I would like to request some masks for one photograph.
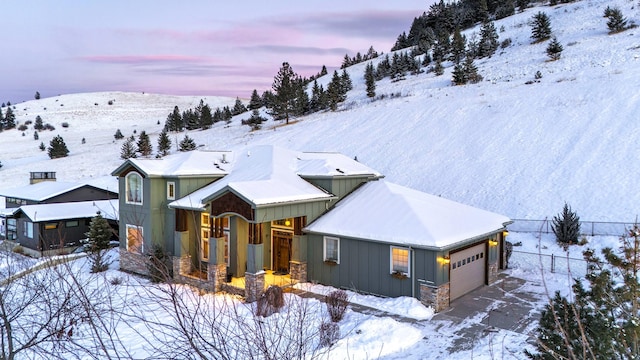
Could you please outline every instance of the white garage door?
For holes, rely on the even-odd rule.
[[[451,301],[485,284],[486,270],[486,247],[485,242],[481,244],[450,254],[450,299]]]

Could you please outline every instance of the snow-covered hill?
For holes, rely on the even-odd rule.
[[[390,181],[517,218],[541,219],[555,215],[567,201],[583,220],[633,221],[640,212],[636,181],[640,171],[636,167],[640,151],[638,116],[640,109],[640,28],[609,36],[603,11],[606,6],[617,6],[630,21],[640,22],[635,3],[627,0],[587,0],[569,4],[535,7],[495,23],[501,41],[511,38],[511,45],[490,58],[475,60],[484,81],[476,85],[451,86],[451,63],[441,77],[427,72],[393,84],[387,79],[378,82],[376,92],[387,97],[373,102],[366,97],[363,77],[365,63],[348,68],[354,84],[346,102],[338,111],[313,114],[286,126],[270,121],[260,131],[251,132],[239,122],[250,114],[239,115],[229,124],[218,123],[211,130],[189,132],[189,136],[208,149],[237,149],[250,144],[275,144],[297,150],[314,151],[338,151],[358,159],[386,175]],[[15,104],[17,117],[21,124],[39,115],[57,128],[54,132],[42,131],[39,140],[34,140],[32,125],[23,137],[17,129],[0,133],[0,187],[12,187],[27,184],[29,171],[57,171],[60,179],[66,181],[101,178],[121,163],[119,156],[122,141],[115,141],[113,135],[118,127],[127,136],[144,130],[151,134],[153,144],[168,114],[176,104],[183,110],[197,105],[201,97],[186,97],[125,93],[90,93],[61,96]],[[538,10],[549,14],[553,31],[564,47],[561,59],[550,63],[545,53],[546,43],[531,44],[529,20]],[[51,160],[38,147],[41,140],[46,144],[58,133],[63,137],[70,151],[69,158]],[[234,98],[203,98],[212,107],[233,106]],[[543,75],[539,82],[531,83],[537,70]],[[185,135],[172,133],[174,145]],[[468,39],[480,30],[476,28],[465,32]],[[331,74],[318,81],[326,86]]]

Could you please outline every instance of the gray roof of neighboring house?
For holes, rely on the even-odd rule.
[[[15,188],[5,189],[0,190],[0,196],[16,198],[37,201],[43,201],[85,186],[87,184],[66,182],[50,181],[45,181],[38,183]]]
[[[34,222],[55,221],[84,218],[90,218],[95,216],[99,210],[104,218],[112,220],[118,220],[119,202],[117,198],[112,200],[105,200],[87,201],[67,203],[42,204],[30,205],[24,205],[16,209],[12,209],[14,214],[22,213]]]

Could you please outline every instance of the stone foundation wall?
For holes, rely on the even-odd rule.
[[[449,283],[438,286],[427,285],[425,284],[420,284],[420,300],[425,306],[429,306],[433,307],[436,312],[438,312],[449,308],[450,302],[450,287]]]
[[[249,273],[245,273],[245,299],[248,303],[256,301],[260,297],[264,290],[265,280],[265,272],[261,271],[255,274]]]
[[[120,269],[124,271],[130,272],[142,275],[149,276],[149,273],[146,264],[147,257],[145,255],[137,254],[130,252],[125,249],[119,248],[120,258]]]
[[[489,285],[493,283],[497,280],[498,272],[498,264],[496,261],[496,263],[488,265],[488,276],[487,280]]]
[[[223,263],[224,264],[209,264],[207,270],[208,276],[208,280],[213,282],[213,288],[216,292],[222,290],[222,285],[226,283],[227,266]]]
[[[307,263],[305,262],[290,261],[290,275],[291,279],[300,282],[306,282],[307,280]]]

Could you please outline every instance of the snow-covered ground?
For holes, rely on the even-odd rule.
[[[218,123],[210,130],[188,132],[203,149],[233,150],[256,144],[273,144],[301,151],[339,151],[381,172],[389,181],[516,218],[545,219],[559,213],[567,201],[583,220],[634,222],[640,210],[636,181],[640,171],[635,167],[640,151],[638,115],[640,107],[640,27],[609,36],[603,12],[606,6],[617,6],[630,21],[640,22],[636,2],[625,0],[587,0],[550,7],[535,7],[495,23],[501,41],[511,38],[512,44],[489,58],[475,61],[485,81],[472,85],[451,87],[451,64],[440,78],[429,72],[393,84],[387,79],[377,82],[377,95],[401,94],[372,102],[366,97],[363,76],[365,63],[348,68],[355,87],[339,111],[313,114],[286,126],[270,120],[261,130],[252,132],[239,122],[250,114],[236,116],[230,124]],[[0,188],[27,185],[30,171],[56,171],[60,181],[100,181],[122,162],[119,155],[122,142],[112,138],[117,128],[126,136],[146,130],[154,143],[168,114],[176,104],[182,110],[196,106],[201,97],[172,97],[161,95],[112,92],[64,95],[14,105],[19,124],[39,116],[57,130],[40,132],[40,140],[34,140],[32,126],[22,134],[16,130],[0,132]],[[413,301],[370,298],[352,294],[356,302],[426,320],[412,324],[350,311],[340,325],[349,335],[335,346],[331,358],[377,358],[397,359],[409,357],[465,359],[524,358],[519,351],[527,346],[528,335],[499,331],[473,345],[473,349],[451,354],[446,350],[461,327],[482,321],[482,314],[457,326],[439,326],[429,319],[429,311]],[[566,271],[540,272],[539,262],[515,252],[509,274],[528,280],[532,291],[543,292],[540,280],[544,279],[549,291],[568,291],[572,280]],[[545,53],[546,43],[531,45],[529,19],[540,10],[550,16],[552,30],[564,47],[561,60],[549,62]],[[542,244],[534,235],[511,233],[510,241],[524,243],[515,251],[559,251],[548,234],[542,236]],[[51,161],[38,147],[41,141],[47,144],[57,133],[63,137],[70,151],[69,157]],[[590,247],[615,246],[616,236],[591,238]],[[235,99],[210,97],[203,100],[213,107],[232,106]],[[568,257],[581,259],[580,250],[574,247]],[[528,84],[538,70],[543,74],[539,82]],[[175,146],[184,134],[170,134]],[[109,276],[129,277],[111,269]],[[477,28],[465,32],[468,38],[479,32]],[[326,86],[329,77],[318,80]]]

